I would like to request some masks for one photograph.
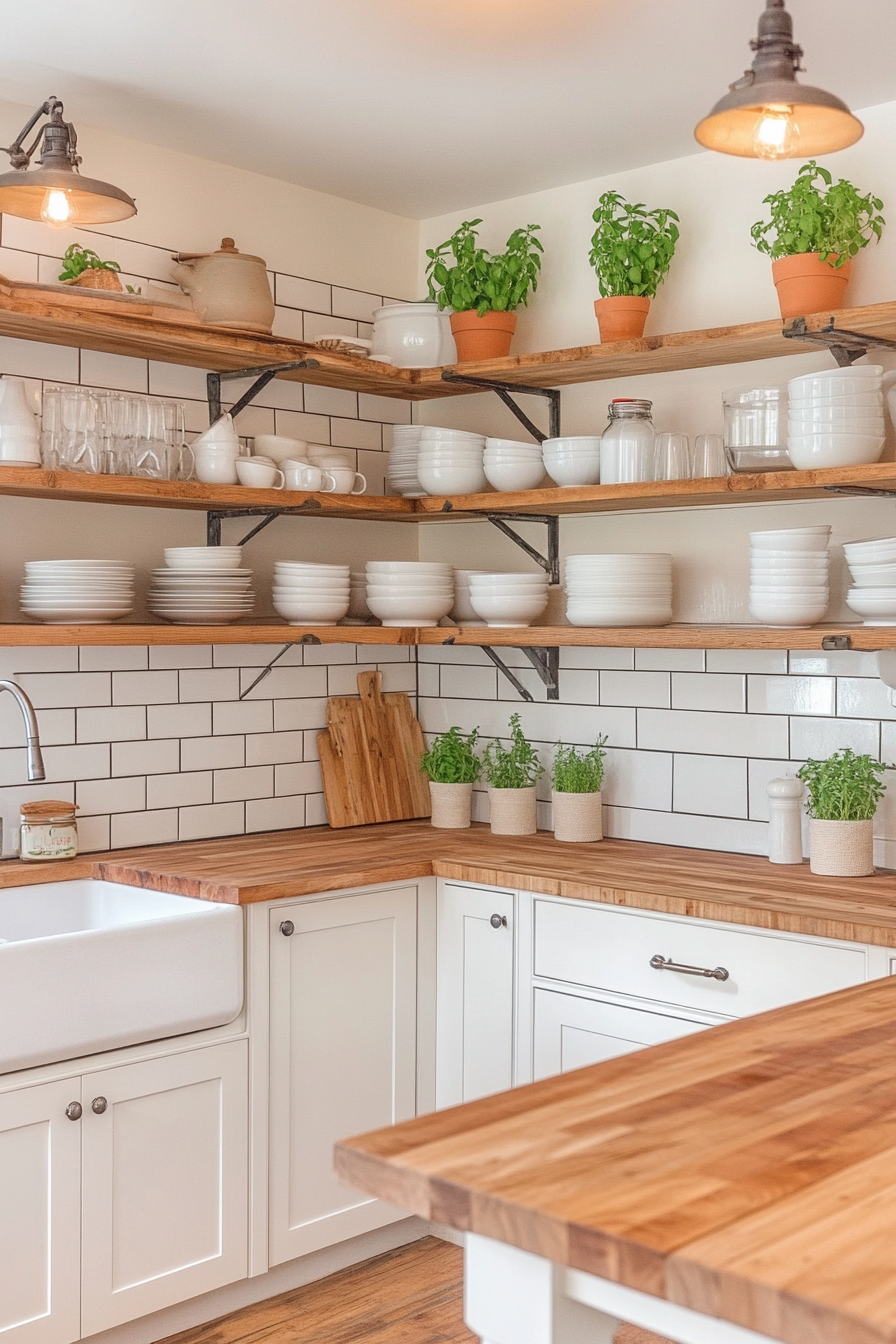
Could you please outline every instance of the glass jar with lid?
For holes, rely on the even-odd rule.
[[[78,855],[78,837],[76,815],[77,805],[68,801],[41,800],[20,805],[21,823],[20,827],[19,850],[21,859],[27,861],[47,861],[72,859]]]
[[[788,424],[787,387],[783,386],[767,386],[727,390],[723,395],[724,427],[724,447],[732,472],[768,472],[793,469],[787,448]]]
[[[601,442],[601,484],[645,482],[654,481],[655,431],[651,417],[652,402],[648,400],[625,398],[613,399],[609,407],[609,421]]]

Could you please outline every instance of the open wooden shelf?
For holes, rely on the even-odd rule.
[[[0,335],[161,361],[221,372],[244,368],[302,361],[305,367],[277,375],[291,380],[409,400],[423,400],[469,394],[469,387],[443,380],[441,368],[410,370],[328,352],[306,342],[240,330],[203,326],[177,310],[133,300],[126,302],[83,291],[62,291],[0,278]],[[806,353],[813,346],[783,336],[783,321],[775,320],[647,337],[640,340],[533,353],[453,366],[452,372],[535,387],[557,387],[599,380],[745,362]],[[840,310],[835,314],[838,327],[896,340],[896,302]],[[823,314],[805,318],[808,332],[821,330],[833,315]]]
[[[831,636],[849,636],[851,649],[872,651],[896,647],[896,628],[843,624],[777,628],[752,625],[671,625],[659,627],[531,627],[524,629],[475,627],[387,628],[379,626],[295,626],[270,620],[260,624],[174,625],[151,622],[72,625],[21,623],[0,625],[0,647],[270,644],[290,643],[478,647],[601,647],[822,650],[822,641]]]

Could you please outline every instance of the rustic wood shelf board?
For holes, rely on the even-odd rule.
[[[65,625],[32,623],[0,624],[0,647],[75,646],[109,646],[247,644],[284,644],[293,643],[387,645],[414,645],[416,633],[414,629],[384,628],[377,626],[297,626],[274,621],[260,624],[184,625],[156,623],[77,624]]]
[[[653,627],[610,627],[532,626],[525,629],[479,627],[475,626],[424,628],[417,632],[417,644],[434,645],[509,647],[578,647],[716,649],[795,649],[822,650],[824,640],[834,637],[848,637],[852,649],[869,650],[896,647],[896,628],[868,627],[858,624],[821,624],[809,627],[774,627],[755,625],[704,625],[673,624]]]

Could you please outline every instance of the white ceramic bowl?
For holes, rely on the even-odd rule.
[[[848,591],[846,598],[846,605],[857,614],[865,618],[896,618],[896,590],[862,589],[853,588]]]
[[[425,465],[421,460],[417,474],[420,485],[431,495],[448,495],[481,493],[487,489],[488,482],[481,465],[473,465],[465,467],[436,467]]]
[[[568,602],[565,614],[570,624],[579,627],[602,627],[659,626],[671,623],[673,615],[671,606],[659,604],[649,608],[607,608],[602,604],[582,602],[578,603]]]
[[[519,441],[495,437],[487,437],[485,441],[486,451],[501,450],[507,450],[533,453],[540,456],[542,451],[542,444],[526,441]]]
[[[545,460],[548,476],[561,488],[570,488],[598,484],[600,477],[600,466],[599,459],[592,461],[586,459],[578,463],[555,463]]]
[[[484,473],[489,484],[497,491],[521,491],[539,488],[545,477],[544,464],[538,459],[530,464],[521,463],[504,465],[485,463]]]
[[[278,613],[291,623],[309,623],[332,624],[346,615],[348,608],[348,594],[338,599],[330,599],[319,601],[304,598],[294,600],[274,597],[274,606]]]
[[[750,602],[750,610],[755,619],[761,623],[776,626],[808,626],[823,620],[829,603],[820,601],[795,602],[787,604],[779,604],[758,599]]]
[[[820,469],[867,464],[878,461],[883,450],[885,438],[884,433],[875,436],[857,435],[809,435],[788,438],[788,453],[795,469],[800,470]]]
[[[230,547],[213,547],[189,548],[166,548],[164,552],[166,566],[173,569],[238,569],[241,564],[242,548],[238,546]]]
[[[547,607],[548,596],[546,591],[540,594],[515,596],[511,594],[488,595],[471,587],[470,594],[470,605],[491,627],[525,628]]]
[[[254,454],[266,456],[279,465],[281,461],[289,459],[303,460],[302,455],[308,447],[308,442],[279,435],[261,434],[254,437]]]
[[[453,593],[434,595],[411,596],[406,594],[398,594],[387,596],[379,595],[373,596],[368,589],[367,603],[372,614],[383,620],[384,624],[402,623],[406,625],[435,625],[438,620],[447,615],[453,605],[454,597]]]
[[[822,397],[848,395],[856,393],[880,390],[883,372],[883,367],[878,365],[856,366],[798,376],[788,382],[788,398],[812,396]]]
[[[850,566],[851,575],[855,586],[864,588],[877,586],[881,587],[896,586],[896,563],[864,566],[858,564]]]
[[[586,435],[584,436],[563,436],[545,439],[542,445],[543,452],[561,452],[565,450],[585,450],[600,453],[601,435]]]
[[[825,525],[816,527],[750,533],[751,548],[756,552],[766,550],[777,553],[798,551],[819,552],[827,549],[832,528]]]

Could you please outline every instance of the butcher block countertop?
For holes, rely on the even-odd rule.
[[[84,855],[73,862],[41,863],[0,862],[0,887],[89,876],[228,903],[247,904],[351,887],[435,876],[778,930],[896,947],[896,873],[884,872],[863,879],[835,879],[812,876],[807,865],[779,867],[760,857],[616,840],[582,844],[557,843],[550,832],[516,838],[495,836],[482,824],[465,831],[437,831],[426,820],[337,830],[319,827]]]
[[[344,1142],[336,1150],[336,1170],[347,1183],[438,1223],[479,1234],[793,1344],[893,1344],[896,1330],[896,980],[887,978],[751,1018]]]

